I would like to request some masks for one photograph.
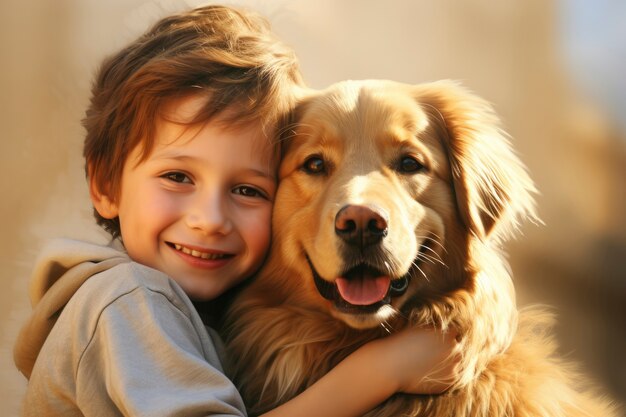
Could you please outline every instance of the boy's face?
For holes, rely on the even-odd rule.
[[[225,129],[212,121],[198,128],[187,128],[183,125],[162,120],[157,126],[155,147],[147,159],[138,164],[141,151],[140,146],[132,152],[124,166],[119,197],[115,203],[110,203],[105,218],[119,217],[122,239],[130,257],[135,261],[162,271],[173,278],[193,300],[211,300],[255,272],[263,261],[270,242],[270,225],[272,205],[276,189],[275,168],[270,147],[256,126]],[[176,101],[165,108],[166,120],[183,121],[190,120],[203,101],[199,96]]]

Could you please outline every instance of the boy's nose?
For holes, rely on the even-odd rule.
[[[211,192],[204,196],[197,196],[191,205],[186,216],[187,224],[190,228],[195,229],[205,234],[227,234],[232,230],[233,226],[228,212],[226,199],[215,192]]]

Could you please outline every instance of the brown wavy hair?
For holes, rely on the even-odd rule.
[[[171,100],[200,92],[208,99],[191,123],[204,123],[219,115],[221,121],[231,126],[258,123],[272,132],[290,109],[296,89],[302,82],[294,52],[271,32],[268,22],[255,13],[223,6],[206,6],[164,18],[156,23],[152,28],[125,48],[104,60],[94,82],[90,104],[83,122],[86,132],[84,151],[87,175],[99,191],[114,200],[118,199],[123,167],[127,157],[136,146],[142,146],[142,157],[146,158],[154,147],[155,124],[163,105]],[[94,210],[97,223],[115,237],[120,235],[119,219],[106,219]]]

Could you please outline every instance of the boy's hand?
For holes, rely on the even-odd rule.
[[[384,359],[390,368],[392,378],[399,383],[398,391],[413,394],[439,394],[444,392],[454,384],[460,376],[460,346],[456,339],[457,333],[453,331],[444,332],[431,328],[420,327],[407,329],[386,338],[378,340],[383,344]]]

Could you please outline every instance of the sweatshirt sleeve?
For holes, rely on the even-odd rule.
[[[223,373],[211,340],[207,334],[199,331],[197,325],[162,293],[143,287],[138,287],[114,300],[102,310],[91,338],[80,358],[76,370],[76,397],[77,405],[85,415],[99,415],[103,409],[117,409],[123,416],[245,416],[245,409],[241,398],[234,385]]]

